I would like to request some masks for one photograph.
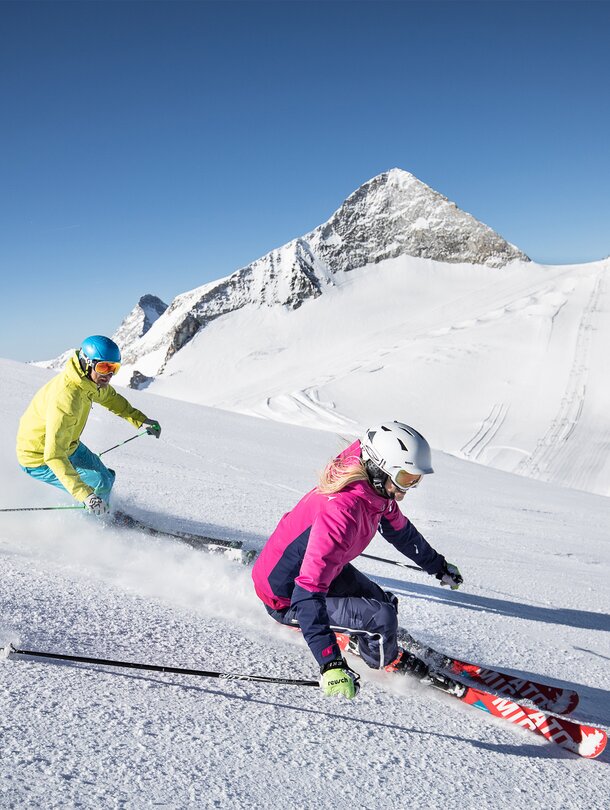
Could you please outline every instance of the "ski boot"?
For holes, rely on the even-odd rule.
[[[399,648],[398,656],[389,664],[385,666],[385,670],[392,673],[412,675],[420,679],[427,678],[429,670],[425,662],[403,649]]]
[[[438,671],[429,670],[426,676],[422,681],[424,684],[429,685],[446,693],[462,699],[468,690],[467,686]]]

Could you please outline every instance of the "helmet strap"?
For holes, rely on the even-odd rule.
[[[377,494],[386,499],[393,500],[395,495],[387,492],[385,486],[388,476],[382,469],[369,459],[364,462],[364,467],[370,482]]]
[[[92,362],[79,351],[78,357],[81,368],[87,377],[91,380],[91,371],[93,367]]]

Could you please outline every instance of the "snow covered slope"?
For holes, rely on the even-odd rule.
[[[387,803],[419,809],[437,807],[603,810],[607,805],[607,753],[594,762],[580,760],[522,731],[406,680],[388,681],[368,671],[361,695],[353,703],[326,700],[314,689],[247,684],[21,660],[0,661],[0,808],[97,809],[101,807],[230,808],[373,808]],[[435,452],[435,475],[407,497],[403,508],[431,542],[463,569],[465,587],[449,593],[424,575],[363,559],[357,565],[400,597],[400,621],[420,638],[460,656],[578,689],[583,699],[577,717],[610,727],[608,499],[530,480]],[[314,663],[298,634],[283,630],[269,619],[253,593],[248,570],[182,546],[113,529],[79,512],[2,513],[0,529],[0,644],[13,641],[29,648],[181,666],[308,678],[316,675]],[[165,526],[198,529],[261,546],[281,515],[312,485],[316,472],[341,443],[334,434],[184,403],[140,391],[125,391],[130,400],[164,425],[160,441],[144,436],[104,457],[118,471],[115,502]],[[71,504],[69,497],[29,479],[16,467],[13,446],[18,419],[34,391],[51,375],[47,370],[0,360],[3,383],[0,460],[3,506]],[[100,451],[133,434],[130,425],[95,407],[84,438],[92,449]],[[369,550],[392,558],[391,547],[378,537]],[[385,403],[379,398],[375,418],[386,418]]]
[[[602,494],[610,494],[610,391],[607,354],[610,343],[610,260],[575,266],[550,266],[515,262],[502,270],[403,257],[336,276],[323,296],[307,301],[295,311],[249,305],[209,323],[166,364],[164,373],[152,382],[149,390],[171,397],[305,425],[357,432],[379,417],[380,410],[417,425],[437,447],[463,458],[528,476]],[[138,360],[138,370],[154,376],[158,354]],[[119,380],[128,381],[132,368],[120,372]]]

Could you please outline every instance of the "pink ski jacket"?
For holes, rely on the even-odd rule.
[[[293,605],[298,605],[297,615],[306,640],[312,637],[334,639],[319,603],[326,595],[332,582],[346,566],[366,549],[378,529],[388,541],[427,572],[433,575],[442,569],[444,557],[436,552],[401,512],[396,501],[381,497],[367,481],[356,481],[336,494],[326,495],[313,490],[306,494],[292,510],[283,516],[254,565],[252,573],[256,593],[267,607],[281,611]],[[360,456],[360,442],[355,442],[342,453],[341,457]]]

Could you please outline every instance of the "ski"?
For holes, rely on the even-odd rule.
[[[123,528],[132,529],[143,532],[151,536],[167,537],[187,544],[194,548],[221,555],[229,559],[247,565],[252,563],[257,553],[254,549],[244,549],[241,541],[231,541],[223,540],[193,533],[156,528],[147,523],[120,510],[112,510],[112,525]]]
[[[442,673],[431,671],[422,681],[455,697],[465,703],[534,733],[563,748],[584,758],[595,758],[604,751],[607,741],[607,733],[603,729],[585,725],[547,713],[537,708],[529,708],[514,701],[478,688],[468,686],[457,681]]]
[[[416,640],[403,628],[399,628],[399,643],[412,653],[421,658],[436,669],[446,670],[453,675],[466,677],[483,685],[488,689],[506,697],[529,701],[540,709],[560,714],[570,714],[578,706],[579,698],[577,691],[540,683],[532,680],[509,675],[487,667],[463,661],[444,654]]]
[[[533,732],[566,749],[584,758],[596,758],[605,749],[608,734],[602,729],[581,724],[563,717],[548,714],[539,708],[527,707],[504,696],[462,683],[444,672],[435,670],[433,661],[432,667],[421,682],[440,690],[476,708]],[[341,650],[358,656],[357,637],[335,631],[337,642]],[[424,659],[423,651],[429,649],[415,642],[413,648],[408,651]],[[406,646],[404,635],[401,639],[401,644]],[[439,657],[440,653],[433,651]]]

